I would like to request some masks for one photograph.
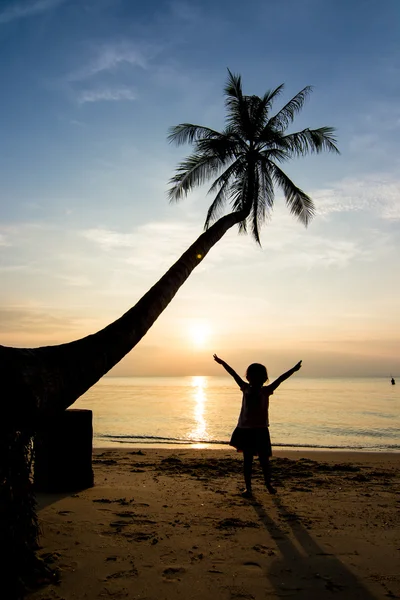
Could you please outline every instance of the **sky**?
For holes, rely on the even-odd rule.
[[[202,187],[178,204],[168,204],[168,183],[177,165],[191,150],[189,146],[176,148],[167,143],[168,128],[185,121],[220,129],[224,128],[224,87],[228,70],[242,74],[244,93],[260,95],[284,82],[284,93],[274,106],[275,112],[304,86],[313,85],[313,92],[290,130],[335,126],[340,156],[326,153],[286,162],[284,171],[313,198],[318,212],[307,229],[290,215],[280,190],[276,190],[275,208],[261,233],[261,246],[233,229],[212,249],[141,342],[110,374],[115,375],[221,375],[221,369],[211,358],[215,351],[242,374],[250,362],[263,362],[274,377],[303,358],[302,376],[400,376],[400,150],[400,5],[398,0],[204,0],[200,1],[60,0],[0,0],[0,275],[0,343],[7,346],[32,347],[68,342],[97,331],[123,314],[146,292],[201,233],[211,198]]]

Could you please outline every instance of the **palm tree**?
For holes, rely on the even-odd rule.
[[[196,186],[216,177],[209,192],[216,194],[208,212],[203,233],[152,288],[125,314],[99,332],[66,344],[31,349],[0,346],[0,377],[3,392],[2,415],[0,422],[0,481],[2,505],[8,507],[0,517],[1,554],[8,557],[7,577],[14,577],[15,590],[20,590],[16,578],[27,577],[15,565],[15,557],[20,557],[23,565],[36,569],[35,546],[37,531],[35,508],[29,478],[29,439],[41,421],[66,409],[124,357],[143,337],[170,302],[194,269],[228,230],[236,224],[245,232],[249,226],[256,241],[260,244],[259,229],[273,205],[275,184],[282,188],[290,210],[306,226],[315,212],[312,200],[290,180],[279,165],[291,158],[325,150],[337,152],[333,128],[305,129],[296,133],[286,133],[287,128],[301,109],[312,88],[305,87],[274,115],[270,116],[271,105],[283,91],[283,85],[261,97],[243,95],[240,77],[229,72],[225,93],[227,114],[225,128],[221,133],[206,127],[184,123],[171,129],[169,141],[179,144],[190,142],[196,150],[177,167],[177,174],[171,179],[170,200],[179,200]],[[231,202],[232,212],[220,217],[225,201]],[[23,520],[18,514],[25,513]]]

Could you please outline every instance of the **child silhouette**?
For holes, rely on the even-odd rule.
[[[269,459],[272,453],[269,431],[269,422],[268,413],[270,397],[278,386],[301,368],[302,361],[298,362],[293,368],[283,374],[270,384],[264,385],[268,380],[267,368],[263,364],[255,363],[248,366],[246,373],[247,383],[223,360],[214,353],[213,358],[218,364],[222,365],[225,369],[234,379],[243,393],[241,409],[237,426],[234,430],[230,441],[230,445],[243,452],[243,458],[245,489],[241,494],[245,497],[252,497],[252,468],[254,455],[258,455],[262,469],[267,490],[274,495],[276,491],[271,484],[271,476]]]

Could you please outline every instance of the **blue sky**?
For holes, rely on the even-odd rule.
[[[165,141],[169,126],[188,121],[222,129],[224,116],[223,90],[228,68],[242,74],[245,93],[261,94],[283,82],[286,87],[282,103],[308,84],[315,90],[295,122],[295,128],[335,125],[341,154],[310,156],[287,165],[286,172],[313,197],[319,211],[307,231],[291,218],[278,191],[272,219],[262,231],[262,250],[250,239],[230,232],[212,251],[138,347],[123,362],[113,374],[217,374],[209,356],[216,350],[243,369],[250,360],[266,361],[272,373],[303,357],[305,375],[385,375],[400,372],[400,327],[398,261],[400,246],[399,144],[400,114],[400,7],[397,0],[293,0],[172,2],[109,0],[0,1],[1,82],[0,145],[0,266],[2,282],[0,293],[0,342],[5,345],[32,346],[68,341],[95,331],[119,316],[137,300],[200,233],[210,198],[200,189],[179,205],[168,205],[166,190],[177,163],[190,148],[173,148]]]

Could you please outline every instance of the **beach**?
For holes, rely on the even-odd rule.
[[[38,494],[38,507],[42,534],[40,554],[59,571],[59,580],[30,594],[31,600],[60,600],[110,598],[153,600],[191,599],[252,600],[287,598],[306,599],[332,598],[369,600],[400,597],[400,454],[394,453],[311,451],[276,451],[272,460],[273,481],[278,493],[273,497],[264,490],[259,464],[254,465],[254,499],[244,499],[239,495],[243,485],[241,455],[232,450],[130,448],[125,450],[95,449],[93,460],[95,487],[77,492],[61,494]]]

